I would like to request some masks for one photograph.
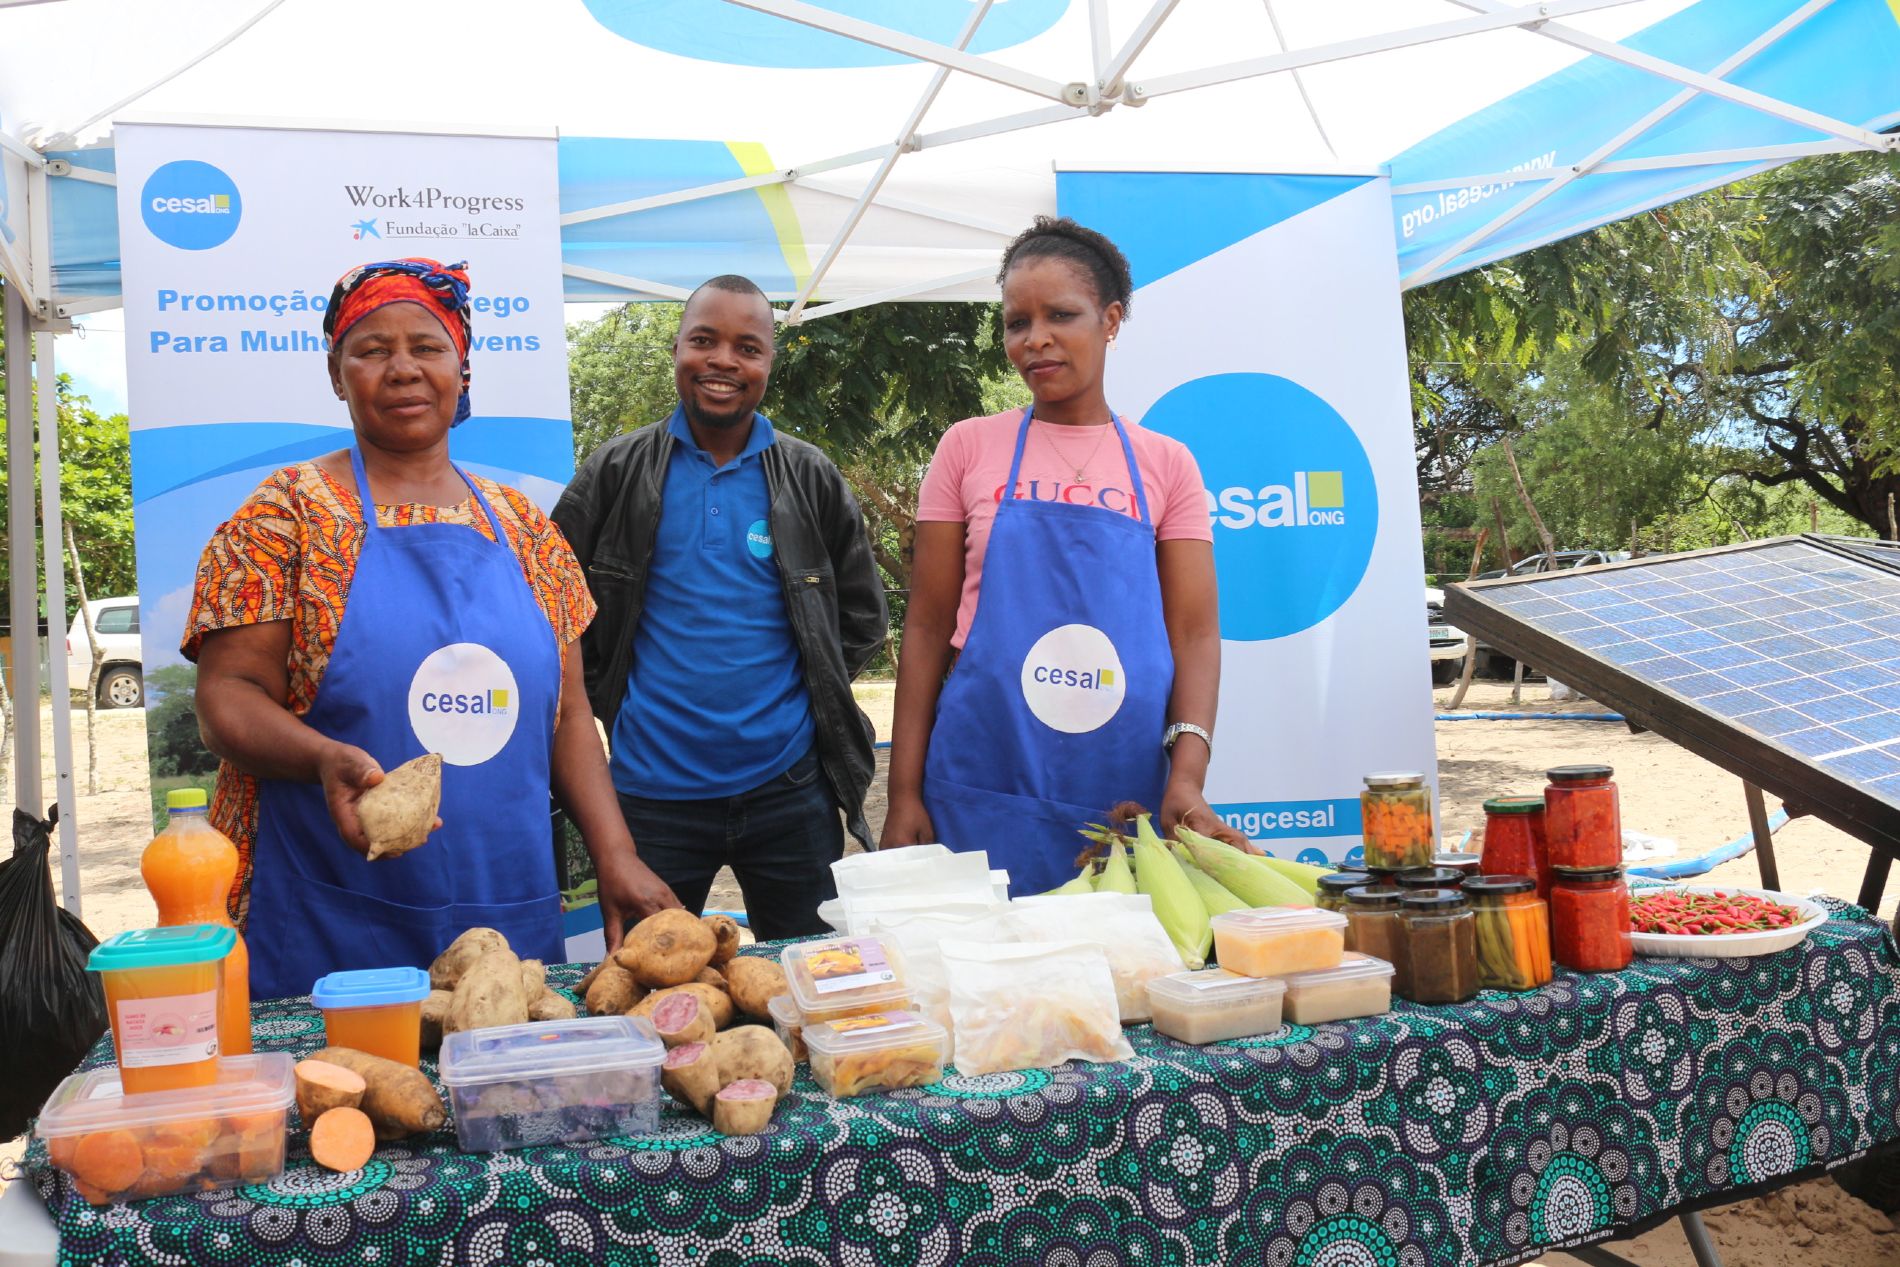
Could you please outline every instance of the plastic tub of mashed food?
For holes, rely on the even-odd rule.
[[[323,1012],[327,1044],[374,1054],[413,1067],[419,1066],[422,1003],[432,989],[427,972],[411,967],[333,972],[315,982],[311,994],[313,1004]]]
[[[789,945],[781,952],[781,963],[787,977],[790,994],[807,1027],[851,1016],[909,1009],[912,1002],[901,957],[894,946],[877,937],[865,935]]]
[[[1281,1027],[1284,983],[1276,978],[1246,976],[1218,968],[1162,976],[1146,983],[1155,1030],[1184,1043],[1198,1045],[1275,1032]]]
[[[775,996],[768,1002],[768,1009],[777,1035],[790,1051],[795,1061],[806,1061],[808,1056],[802,1033],[804,1024],[802,1016],[789,994]]]
[[[222,999],[222,963],[236,944],[236,932],[226,925],[194,924],[128,931],[114,936],[92,949],[87,967],[101,974],[123,1091],[128,1095],[210,1085],[219,1080],[218,1022]]]
[[[1283,1006],[1285,1019],[1295,1024],[1306,1025],[1380,1015],[1391,1009],[1393,966],[1386,961],[1366,955],[1348,954],[1338,966],[1291,975],[1285,978],[1286,991]]]
[[[1217,961],[1222,968],[1247,976],[1267,977],[1337,966],[1343,954],[1347,917],[1336,912],[1304,907],[1260,908],[1219,914],[1210,921]]]
[[[807,1025],[803,1031],[813,1078],[830,1096],[840,1099],[876,1091],[928,1085],[941,1079],[948,1046],[944,1027],[914,1011],[900,1010],[854,1016]]]
[[[465,1152],[484,1152],[621,1135],[652,1134],[658,1127],[664,1046],[646,1018],[607,1016],[460,1031],[445,1037],[440,1058],[440,1081],[449,1090],[459,1146]]]
[[[229,1057],[217,1063],[214,1081],[208,1085],[137,1094],[125,1094],[118,1069],[104,1068],[68,1076],[47,1101],[34,1130],[47,1145],[51,1162],[70,1176],[79,1194],[93,1205],[270,1182],[284,1171],[288,1112],[294,1100],[293,1059],[284,1052]]]

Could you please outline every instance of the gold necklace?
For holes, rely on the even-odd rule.
[[[1097,440],[1082,464],[1075,464],[1072,460],[1053,440],[1053,430],[1062,424],[1045,423],[1045,429],[1042,433],[1048,445],[1061,463],[1073,469],[1075,482],[1080,484],[1085,482],[1085,472],[1088,465],[1093,461],[1109,431],[1113,430],[1113,421],[1112,416],[1110,422],[1098,429]]]

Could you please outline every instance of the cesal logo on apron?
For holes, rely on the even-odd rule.
[[[1070,735],[1095,731],[1110,722],[1120,709],[1127,690],[1121,660],[1112,641],[1103,631],[1087,624],[1071,623],[1055,628],[1038,639],[1024,659],[1021,676],[1023,698],[1035,717],[1053,729]]]
[[[411,682],[406,702],[413,732],[427,751],[438,752],[448,764],[463,766],[481,765],[502,751],[515,730],[519,693],[514,675],[505,661],[488,647],[465,641],[434,650],[419,666]]]

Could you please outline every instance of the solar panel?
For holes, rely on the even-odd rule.
[[[1446,620],[1624,712],[1628,717],[1893,856],[1900,856],[1900,545],[1811,535],[1446,588]]]

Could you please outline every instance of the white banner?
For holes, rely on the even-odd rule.
[[[1405,354],[1388,182],[1370,177],[1078,172],[1058,175],[1061,211],[1107,233],[1129,255],[1138,289],[1107,370],[1111,406],[1187,443],[1201,466],[1213,528],[1223,642],[1218,726],[1206,794],[1217,812],[1275,854],[1314,862],[1360,859],[1359,791],[1366,772],[1411,768],[1436,781],[1421,538]]]

